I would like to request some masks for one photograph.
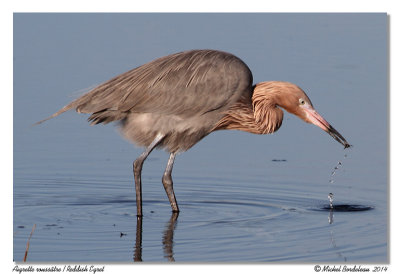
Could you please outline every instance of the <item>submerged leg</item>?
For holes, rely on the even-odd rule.
[[[178,207],[173,189],[173,184],[172,177],[171,175],[175,157],[177,153],[171,153],[169,158],[168,163],[163,176],[162,178],[162,182],[170,202],[171,206],[173,212],[179,212],[179,208]]]
[[[160,134],[158,134],[151,144],[147,147],[145,151],[135,160],[133,164],[133,168],[135,184],[136,196],[137,212],[137,216],[142,216],[142,200],[141,179],[141,173],[143,164],[145,160],[151,152],[160,142],[163,139],[164,135]]]

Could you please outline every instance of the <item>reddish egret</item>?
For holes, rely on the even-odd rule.
[[[174,54],[160,58],[124,73],[100,85],[64,107],[44,121],[74,108],[78,113],[90,113],[89,121],[94,124],[120,121],[122,133],[128,139],[137,145],[146,147],[145,151],[134,161],[133,168],[136,192],[137,215],[142,216],[141,174],[143,163],[154,148],[164,148],[170,155],[163,177],[162,182],[170,202],[173,212],[179,212],[174,192],[171,174],[176,154],[187,150],[213,131],[226,129],[246,131],[257,134],[269,134],[278,130],[283,120],[283,109],[308,123],[312,123],[328,133],[346,148],[350,146],[343,136],[315,111],[309,98],[301,88],[291,83],[276,81],[262,82],[252,86],[252,72],[244,62],[232,54],[214,50],[192,50]]]

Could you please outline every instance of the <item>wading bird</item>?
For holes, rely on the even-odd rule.
[[[146,147],[145,151],[134,161],[133,166],[136,193],[137,215],[142,217],[142,203],[141,174],[143,163],[154,148],[164,148],[170,155],[163,177],[162,182],[170,202],[173,212],[180,212],[173,189],[173,183],[171,175],[175,157],[179,153],[187,150],[213,131],[222,130],[241,130],[256,134],[269,134],[278,130],[283,120],[283,109],[308,123],[312,123],[328,133],[346,148],[350,146],[343,136],[315,111],[309,98],[301,88],[292,83],[276,81],[262,82],[253,86],[251,72],[247,65],[237,57],[229,53],[213,50],[191,50],[170,55],[160,58],[124,73],[100,85],[64,107],[42,122],[74,108],[79,113],[90,113],[88,120],[93,124],[106,123],[120,121],[122,134],[137,145]]]

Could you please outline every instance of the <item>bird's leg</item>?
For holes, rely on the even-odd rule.
[[[135,246],[134,257],[134,261],[142,261],[142,216],[137,216],[136,236]]]
[[[135,160],[133,164],[133,168],[135,184],[136,196],[137,212],[137,216],[142,216],[142,200],[141,179],[141,173],[143,164],[145,160],[151,152],[160,142],[163,139],[164,135],[160,134],[158,134],[154,140],[152,142],[140,156]]]
[[[173,188],[173,184],[172,177],[171,175],[175,157],[177,153],[171,153],[169,158],[168,163],[163,176],[162,178],[162,182],[170,202],[172,209],[173,212],[179,212],[179,209],[176,200]]]

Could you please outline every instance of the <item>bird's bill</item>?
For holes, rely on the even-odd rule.
[[[304,108],[305,111],[307,115],[309,122],[319,127],[333,137],[333,138],[344,146],[344,148],[347,148],[351,146],[340,133],[329,124],[319,113],[310,107],[308,108]]]

